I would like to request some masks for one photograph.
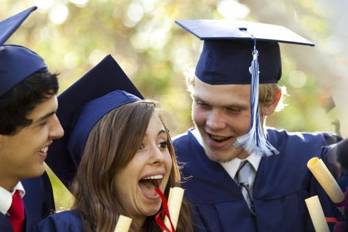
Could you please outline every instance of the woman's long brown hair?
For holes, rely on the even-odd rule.
[[[122,208],[121,204],[121,200],[117,194],[115,182],[115,178],[118,170],[125,167],[131,161],[141,144],[151,117],[156,108],[155,103],[148,101],[140,101],[120,106],[122,107],[113,110],[104,116],[94,127],[89,134],[78,171],[73,186],[76,199],[74,208],[78,210],[81,216],[86,231],[109,232],[113,232],[117,221],[120,214],[128,216],[127,210]],[[176,186],[180,186],[180,175],[172,143],[168,131],[168,149],[171,155],[173,164],[168,183],[165,190],[165,195],[168,196],[170,187]],[[177,232],[186,231],[193,231],[188,204],[184,201],[182,207],[177,228]],[[146,231],[161,231],[154,222],[153,216],[147,218],[145,222]]]

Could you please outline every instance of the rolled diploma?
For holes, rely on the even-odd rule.
[[[328,232],[330,231],[324,215],[323,210],[320,203],[319,199],[317,195],[314,196],[306,199],[305,198],[305,202],[309,212],[314,228],[316,232]]]
[[[184,193],[184,189],[179,187],[174,187],[170,189],[168,200],[168,204],[169,212],[174,228],[176,229],[177,224],[179,216],[183,198]],[[169,228],[171,228],[169,219],[166,216],[164,221],[165,225]]]
[[[128,217],[121,215],[120,215],[114,231],[115,232],[128,232],[129,229],[132,221],[132,219]]]
[[[314,176],[319,183],[323,188],[330,198],[334,203],[341,203],[344,199],[344,194],[338,185],[335,179],[330,172],[322,160],[316,157],[314,157],[308,161],[307,166]]]

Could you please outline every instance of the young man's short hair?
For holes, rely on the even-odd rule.
[[[22,128],[31,124],[32,120],[28,119],[27,116],[36,106],[45,100],[53,95],[57,94],[58,90],[58,85],[57,74],[53,74],[49,72],[45,71],[38,71],[33,74],[25,79],[0,97],[0,134],[8,135],[12,135],[16,133],[18,129]]]

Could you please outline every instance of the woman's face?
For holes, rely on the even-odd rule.
[[[151,216],[157,213],[161,206],[161,200],[159,196],[155,191],[155,187],[159,187],[163,192],[167,184],[172,166],[172,158],[168,150],[167,135],[164,127],[157,112],[154,112],[151,118],[141,145],[136,154],[128,164],[116,174],[116,186],[123,208],[127,210],[131,217],[136,218],[146,216]]]

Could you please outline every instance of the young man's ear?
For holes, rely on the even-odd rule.
[[[272,114],[275,110],[277,107],[282,95],[282,90],[277,88],[275,91],[274,98],[272,102],[266,105],[263,105],[261,111],[263,116],[268,116]]]

